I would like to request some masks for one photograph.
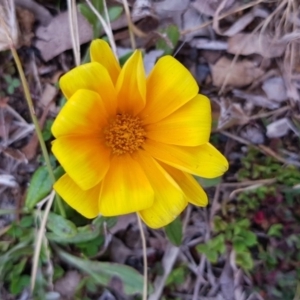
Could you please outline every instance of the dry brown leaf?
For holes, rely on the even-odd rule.
[[[189,43],[191,46],[192,47],[199,49],[214,50],[227,50],[228,46],[227,42],[218,40],[210,40],[206,38],[193,38]]]
[[[265,10],[258,7],[254,7],[249,13],[245,14],[239,19],[232,24],[228,29],[223,32],[218,28],[218,34],[221,34],[225,36],[233,36],[240,32],[248,26],[254,19],[258,17],[266,19],[269,15],[269,12]],[[219,28],[219,24],[218,22],[218,26]]]
[[[264,144],[265,140],[264,128],[257,123],[253,123],[255,124],[248,124],[242,128],[240,132],[240,136],[244,139],[248,140],[251,144]]]
[[[43,6],[32,0],[15,0],[16,5],[17,5],[26,9],[27,9],[33,13],[35,17],[43,26],[47,26],[53,18],[49,11]]]
[[[202,15],[195,9],[191,6],[181,15],[175,19],[175,21],[181,31],[187,31],[192,28],[194,28],[204,23],[205,21]],[[209,36],[209,31],[207,27],[198,30],[194,30],[194,31],[189,33],[184,36],[184,40],[187,41],[191,40],[194,36],[200,36],[198,35],[205,36]]]
[[[213,84],[218,87],[221,87],[226,80],[226,86],[238,87],[242,87],[250,84],[256,79],[264,74],[264,70],[256,66],[254,62],[249,60],[244,60],[234,63],[226,57],[221,57],[216,64],[210,66],[213,80]]]
[[[36,35],[38,39],[35,45],[40,51],[42,56],[45,61],[48,61],[64,51],[72,48],[72,43],[71,38],[69,21],[68,12],[63,12],[52,19],[52,20],[47,27],[41,26],[37,27]],[[93,37],[93,31],[91,26],[85,18],[78,12],[78,18],[79,40],[80,45],[84,43],[89,42]]]
[[[282,118],[270,123],[267,127],[267,136],[270,138],[277,138],[285,136],[291,129],[299,138],[300,134],[300,133],[298,129],[294,124],[289,118]]]
[[[6,156],[11,158],[22,163],[27,163],[28,161],[24,154],[25,153],[23,153],[17,149],[12,148],[8,147],[4,149],[2,149],[2,154],[3,152]]]
[[[271,77],[273,78],[269,78],[263,82],[262,88],[265,93],[270,100],[274,100],[278,102],[282,102],[287,100],[287,93],[284,81],[283,81],[282,77]]]
[[[64,297],[64,299],[73,299],[75,292],[76,294],[76,289],[82,278],[82,274],[81,276],[77,271],[67,271],[63,277],[57,280],[57,281],[54,286],[55,290],[60,293],[60,295]]]
[[[22,45],[29,47],[31,46],[33,37],[34,37],[33,28],[35,20],[35,18],[32,12],[26,9],[19,7],[18,6],[16,11],[20,29],[19,46],[24,46]]]
[[[56,96],[58,92],[57,88],[56,88],[52,85],[48,83],[47,83],[41,96],[40,101],[38,104],[42,106],[44,108],[50,105],[50,108],[49,108],[52,113],[56,113],[57,110],[55,105],[53,101]]]
[[[182,14],[188,7],[190,1],[188,0],[174,0],[170,1],[168,0],[164,0],[162,1],[153,1],[153,8],[156,14],[161,18],[168,18],[172,17],[177,14]]]
[[[286,43],[277,40],[266,34],[252,33],[240,33],[233,36],[228,39],[228,53],[239,55],[245,55],[245,56],[253,54],[259,54],[265,58],[269,58],[280,57],[284,52],[286,47]]]
[[[245,92],[241,90],[234,89],[233,91],[232,91],[235,96],[245,100],[254,105],[258,107],[262,107],[270,109],[275,109],[279,107],[280,105],[278,102],[268,99],[265,95],[261,94],[257,94]]]
[[[216,10],[223,1],[221,0],[196,0],[191,3],[191,5],[201,13],[209,16],[214,16]],[[233,4],[236,1],[234,0],[228,0],[226,4],[225,5],[224,10],[226,10],[230,8]]]
[[[229,100],[224,98],[221,98],[220,105],[220,115],[217,128],[222,130],[228,128],[229,128],[235,125],[243,125],[249,122],[249,117],[245,114],[243,109],[239,103],[233,103]]]

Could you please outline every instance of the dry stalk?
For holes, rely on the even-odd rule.
[[[80,51],[79,32],[78,26],[77,9],[75,0],[68,0],[68,12],[70,29],[72,44],[74,57],[76,66],[80,66]]]

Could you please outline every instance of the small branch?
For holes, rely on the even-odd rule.
[[[143,300],[147,300],[148,282],[148,271],[147,256],[147,252],[146,241],[142,223],[140,216],[137,214],[136,214],[137,216],[139,228],[141,236],[143,252],[143,257],[144,271],[144,275],[143,296]]]

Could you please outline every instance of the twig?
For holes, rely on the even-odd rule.
[[[133,26],[131,19],[130,12],[127,0],[122,0],[123,2],[124,7],[127,20],[128,24],[130,38],[132,49],[136,49],[136,44],[134,34]]]
[[[33,259],[31,275],[31,291],[33,292],[35,285],[36,278],[37,274],[38,264],[41,248],[44,236],[47,220],[50,210],[54,200],[55,195],[55,191],[52,191],[50,195],[43,215],[43,219],[42,219],[36,241],[34,254]]]
[[[169,243],[165,252],[164,256],[162,260],[162,263],[164,267],[164,272],[162,276],[157,276],[154,282],[155,291],[149,296],[149,300],[159,300],[161,299],[161,295],[167,279],[175,263],[179,253],[180,249],[179,247],[173,246],[173,245]],[[183,223],[183,233],[185,232],[188,222],[190,218],[191,211],[191,207],[189,206],[188,205],[186,212]]]
[[[88,5],[90,8],[92,10],[99,20],[107,36],[111,46],[111,48],[116,58],[117,56],[118,58],[117,53],[116,45],[115,43],[113,34],[110,26],[108,26],[106,22],[99,12],[97,10],[93,5],[90,0],[85,0]]]
[[[264,1],[265,0],[259,0],[257,1],[248,3],[237,8],[227,12],[221,15],[216,18],[217,20],[221,20],[231,15],[247,9],[256,5]],[[212,21],[208,21],[204,23],[203,23],[199,26],[181,31],[181,35],[185,35],[204,28],[212,24],[213,23],[213,19]]]
[[[80,48],[79,35],[78,26],[77,11],[76,4],[75,0],[68,0],[68,13],[69,19],[70,29],[72,44],[73,52],[76,66],[80,66]]]
[[[228,188],[234,188],[238,187],[249,186],[257,184],[270,184],[276,182],[276,178],[270,178],[270,179],[252,180],[242,182],[230,183],[221,183],[221,187]]]
[[[143,226],[140,216],[137,214],[136,214],[137,216],[138,224],[140,232],[142,242],[143,254],[144,273],[144,277],[143,279],[144,283],[143,288],[143,300],[147,300],[148,284],[148,272],[147,255],[147,251],[145,235],[144,233]]]

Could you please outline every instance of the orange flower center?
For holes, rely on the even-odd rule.
[[[141,120],[137,117],[132,116],[128,114],[118,114],[114,120],[106,127],[104,133],[106,144],[107,146],[112,148],[112,153],[118,155],[128,153],[132,153],[138,149],[142,146],[146,138],[146,133],[141,123]]]

